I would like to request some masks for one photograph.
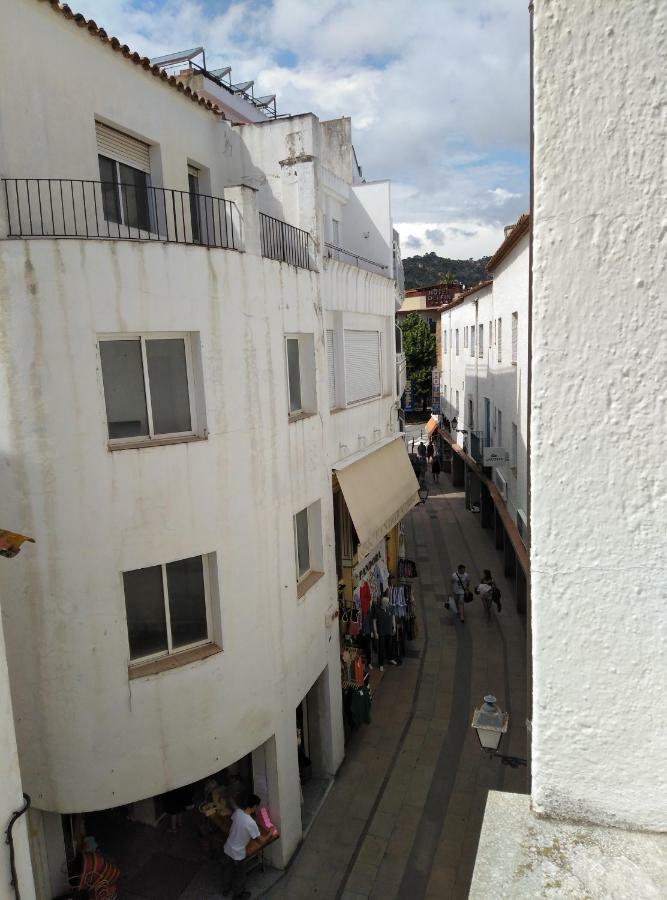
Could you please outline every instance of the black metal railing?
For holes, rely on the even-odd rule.
[[[338,258],[336,254],[342,254],[355,260],[357,267],[361,261],[362,262],[370,265],[381,271],[385,271],[389,269],[388,265],[381,264],[360,255],[356,253],[327,242],[325,245],[327,249],[327,255],[331,258]]]
[[[260,212],[259,216],[260,222],[261,249],[263,257],[285,262],[298,267],[311,269],[310,236],[308,232]]]
[[[241,239],[237,207],[230,201],[206,195],[142,184],[128,184],[87,180],[33,178],[29,179],[3,179],[3,190],[8,216],[8,237],[27,238],[48,237],[129,240],[167,242],[231,249],[241,249]]]

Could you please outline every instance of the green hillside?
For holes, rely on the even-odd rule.
[[[486,267],[490,257],[484,257],[480,259],[457,260],[440,257],[432,252],[419,256],[412,256],[403,260],[406,289],[425,287],[447,280],[447,276],[450,272],[454,280],[469,287],[489,278]]]

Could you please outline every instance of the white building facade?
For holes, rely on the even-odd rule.
[[[157,813],[152,799],[248,759],[255,789],[268,806],[282,838],[269,849],[275,865],[285,865],[302,837],[295,709],[307,698],[311,758],[322,777],[333,776],[344,755],[338,638],[333,471],[356,466],[401,468],[390,500],[367,496],[359,550],[369,551],[413,504],[417,489],[407,460],[395,455],[398,436],[394,320],[401,263],[394,252],[388,182],[361,183],[346,119],[323,123],[311,114],[232,124],[209,103],[66,8],[36,0],[19,0],[10,11],[13,40],[3,59],[1,177],[0,296],[3,302],[0,401],[5,478],[2,485],[7,521],[38,541],[22,565],[2,567],[3,615],[23,786],[32,799],[31,830],[37,897],[48,898],[63,888],[72,816],[131,804],[149,822]],[[28,45],[32,62],[18,86],[13,76]]]
[[[525,214],[513,226],[506,229],[506,238],[488,263],[493,279],[463,292],[440,313],[441,345],[440,370],[442,415],[451,440],[466,453],[452,456],[452,475],[455,483],[465,484],[469,506],[481,506],[482,525],[495,527],[498,547],[511,546],[520,542],[518,557],[520,562],[529,544],[528,521],[528,317],[529,217]],[[519,605],[523,608],[526,587],[523,582],[519,587]],[[489,464],[488,449],[496,451],[493,465]],[[516,561],[506,557],[506,565],[513,571]],[[462,465],[467,457],[478,465]]]

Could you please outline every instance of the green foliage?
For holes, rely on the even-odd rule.
[[[422,404],[423,409],[430,400],[431,390],[432,369],[435,363],[435,335],[431,333],[428,323],[421,318],[417,313],[410,313],[403,321],[400,326],[403,334],[403,347],[406,357],[407,377],[411,382],[416,405]]]
[[[470,287],[489,278],[485,266],[491,257],[484,257],[478,260],[456,260],[440,257],[433,252],[418,256],[409,257],[403,260],[406,289],[410,289],[430,286],[436,284],[458,282]]]

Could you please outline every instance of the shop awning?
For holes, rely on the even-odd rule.
[[[360,558],[369,552],[393,526],[397,524],[418,501],[418,484],[403,441],[399,436],[394,440],[369,453],[359,460],[340,464],[334,467],[347,506],[360,542],[358,553]]]
[[[432,437],[436,430],[437,430],[438,424],[437,420],[433,417],[431,417],[426,424],[426,430],[429,437]]]

